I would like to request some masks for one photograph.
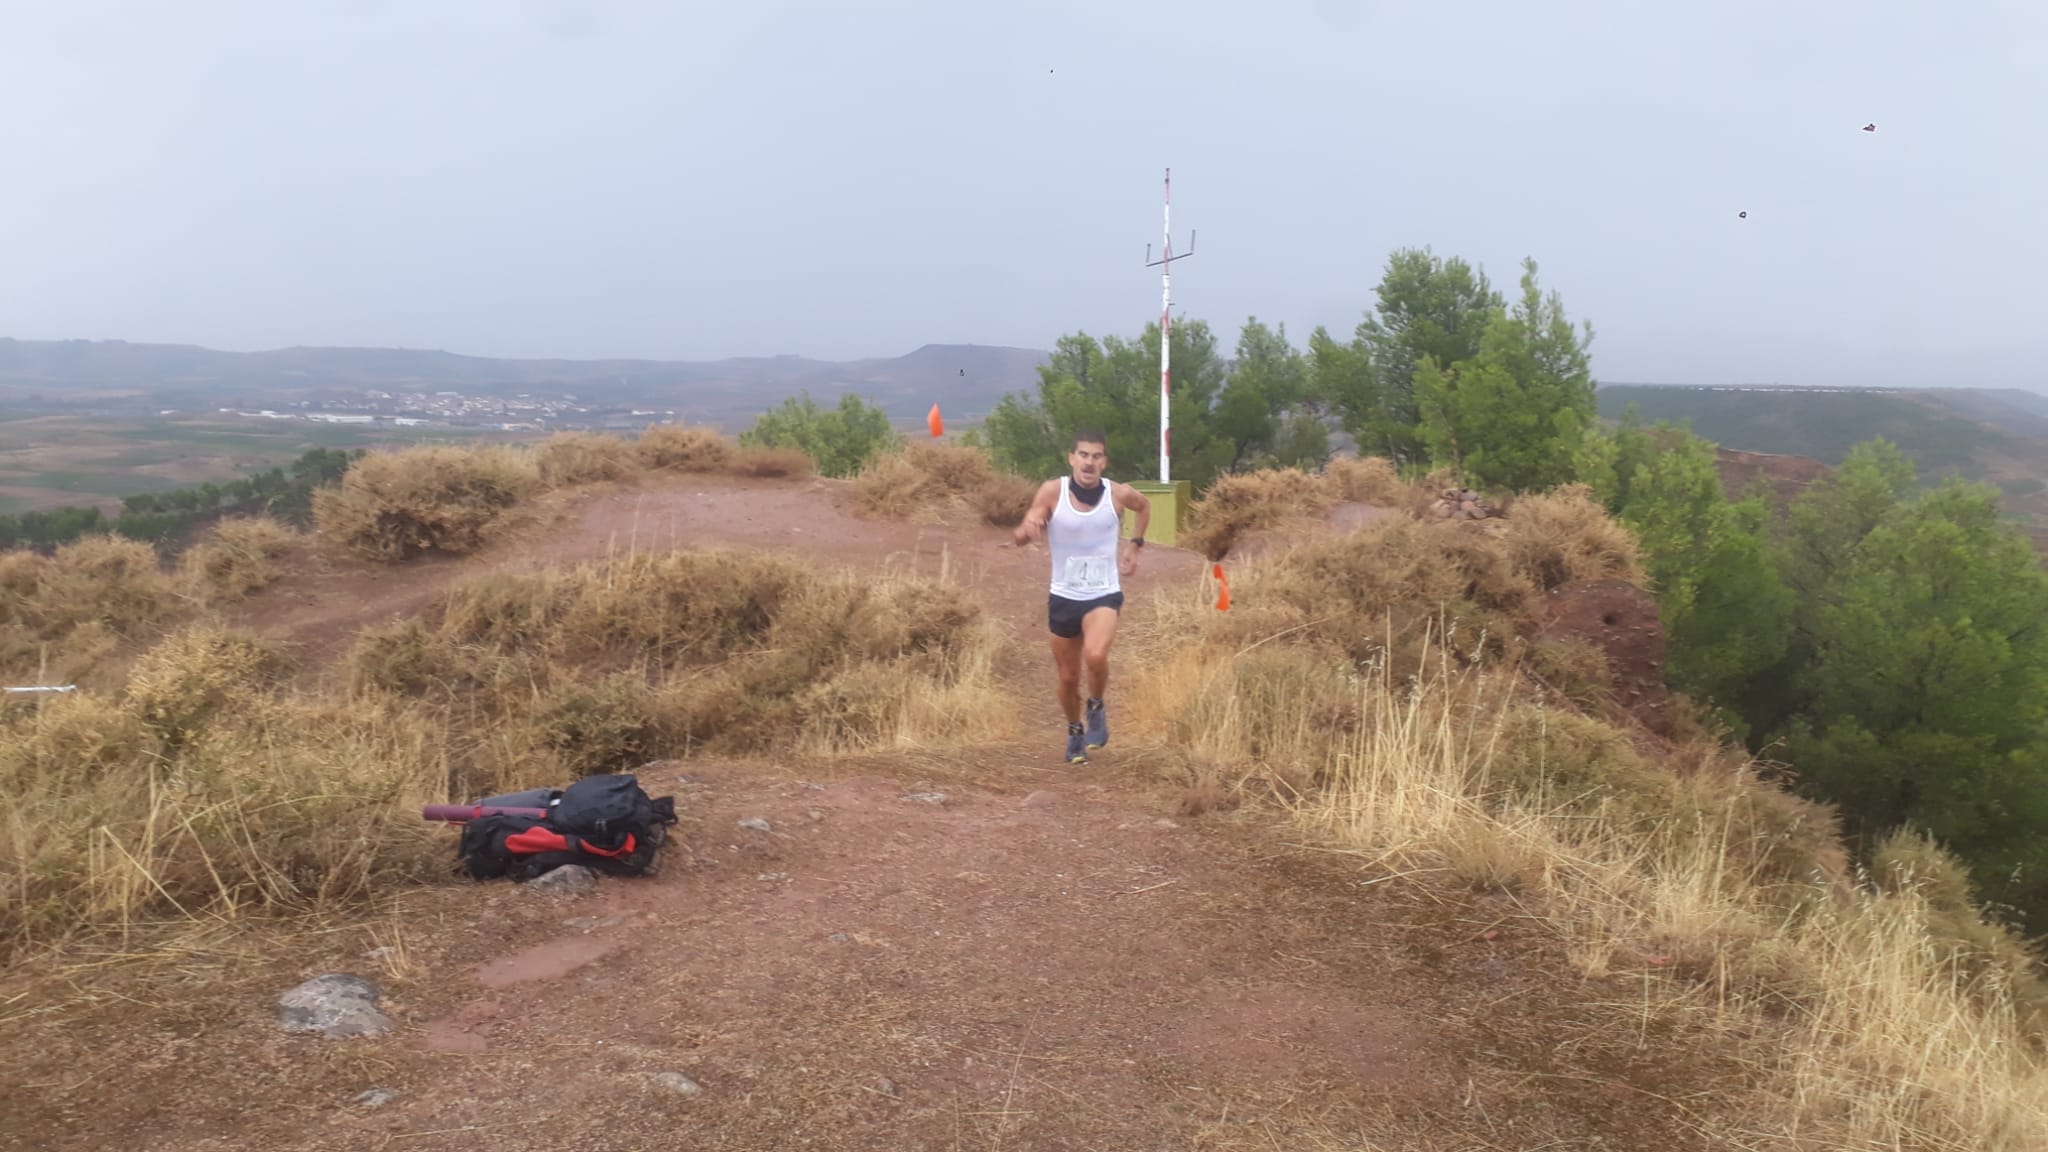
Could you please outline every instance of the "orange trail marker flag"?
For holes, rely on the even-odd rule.
[[[1212,568],[1212,573],[1220,586],[1219,595],[1215,606],[1218,611],[1227,611],[1230,606],[1230,597],[1227,579],[1220,564],[1214,564]]]
[[[932,407],[928,415],[927,421],[931,436],[937,438],[943,435],[943,423],[939,406],[936,402]]]

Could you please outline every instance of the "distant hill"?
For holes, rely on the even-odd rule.
[[[603,405],[659,407],[702,422],[740,422],[806,389],[822,403],[834,403],[845,390],[857,391],[902,420],[921,416],[935,400],[964,420],[983,416],[1004,393],[1033,388],[1046,352],[1006,347],[931,344],[899,357],[833,362],[786,356],[696,362],[637,360],[527,360],[474,357],[433,350],[303,347],[248,353],[225,352],[195,346],[99,341],[28,341],[0,338],[0,403],[99,407],[254,407],[345,396],[373,389],[395,392],[451,390],[473,395],[566,394]]]
[[[1853,445],[1881,436],[1899,446],[1929,484],[1951,474],[2000,487],[2006,512],[2027,524],[2044,550],[2048,552],[2048,396],[2015,389],[1827,390],[1761,388],[1732,390],[1630,384],[1601,386],[1597,395],[1600,416],[1615,419],[1632,403],[1647,422],[1676,422],[1742,456],[1806,457],[1831,467],[1839,464]],[[1746,458],[1742,466],[1747,475],[1760,461]],[[1724,453],[1724,480],[1732,473]],[[1766,468],[1777,484],[1779,468]]]

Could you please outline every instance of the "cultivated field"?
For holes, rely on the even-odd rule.
[[[308,449],[374,447],[438,441],[471,442],[516,438],[516,434],[468,432],[450,428],[366,427],[223,417],[119,418],[0,409],[0,515],[71,505],[95,504],[113,512],[125,496],[230,480],[289,463]]]

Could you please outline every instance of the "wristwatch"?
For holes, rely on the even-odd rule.
[[[1145,539],[1141,536],[1131,537],[1131,542],[1135,547],[1142,548],[1145,543]]]

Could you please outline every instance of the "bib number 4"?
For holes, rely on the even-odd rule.
[[[1112,558],[1099,556],[1069,556],[1066,561],[1065,583],[1077,590],[1086,591],[1106,591],[1110,585],[1114,562]]]

